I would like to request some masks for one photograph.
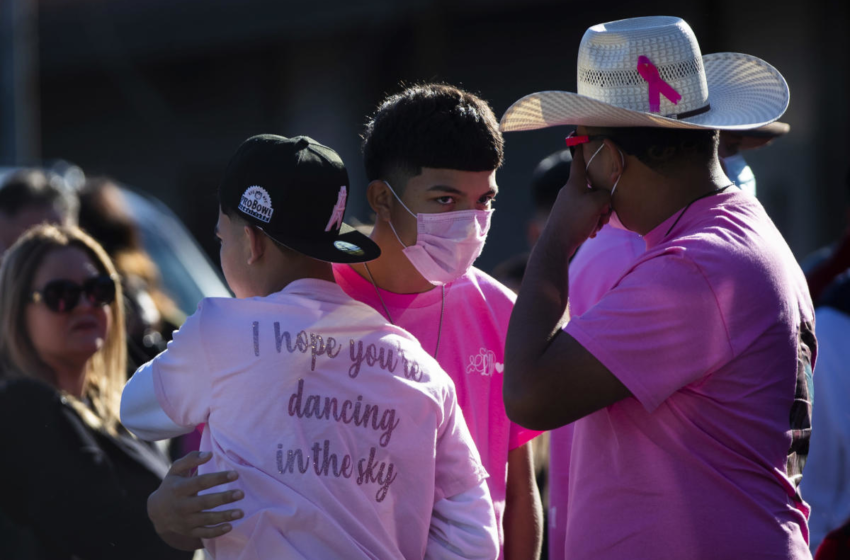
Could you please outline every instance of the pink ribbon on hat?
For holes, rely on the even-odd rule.
[[[662,79],[656,66],[645,56],[641,55],[638,59],[637,69],[641,77],[648,82],[649,87],[648,91],[649,97],[650,112],[660,113],[660,95],[663,95],[670,100],[673,104],[677,104],[682,97],[672,86]]]

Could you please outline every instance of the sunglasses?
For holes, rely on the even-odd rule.
[[[576,148],[577,146],[594,141],[610,138],[610,136],[604,135],[578,135],[574,129],[566,138],[566,144],[570,151],[572,157],[574,157]]]
[[[93,306],[103,306],[111,304],[115,300],[116,290],[115,278],[109,275],[101,275],[87,280],[81,285],[69,280],[61,279],[53,280],[47,283],[42,290],[32,292],[31,301],[36,303],[43,302],[52,312],[63,313],[72,311],[79,303],[81,294],[85,295],[86,300]]]

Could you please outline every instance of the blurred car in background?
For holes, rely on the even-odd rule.
[[[168,207],[154,197],[144,194],[118,183],[141,233],[143,246],[160,270],[163,290],[186,316],[193,314],[201,300],[206,297],[227,297],[231,296],[217,269],[210,261],[197,242],[180,220]],[[66,162],[57,162],[44,167],[45,170],[57,174],[64,179],[67,187],[73,190],[81,186],[85,178],[80,168]],[[20,169],[15,167],[0,167],[0,185],[10,173]]]

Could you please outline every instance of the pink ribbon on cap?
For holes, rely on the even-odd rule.
[[[637,69],[641,77],[648,82],[649,89],[648,89],[650,112],[660,113],[660,95],[663,95],[670,100],[673,104],[677,104],[682,97],[672,86],[662,79],[656,66],[645,56],[641,55],[638,59]]]

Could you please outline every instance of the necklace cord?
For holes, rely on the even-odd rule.
[[[672,230],[678,223],[684,214],[693,203],[701,199],[721,193],[730,187],[734,186],[734,182],[721,188],[719,188],[703,194],[695,198],[688,203],[680,213],[679,215],[664,235],[664,239],[669,235]]]
[[[445,285],[441,285],[441,308],[438,328],[436,345],[433,356],[436,360],[440,346],[445,306]],[[370,270],[367,263],[363,264],[369,276],[370,280],[388,319],[390,323],[395,326],[395,324],[390,314],[378,287]]]

